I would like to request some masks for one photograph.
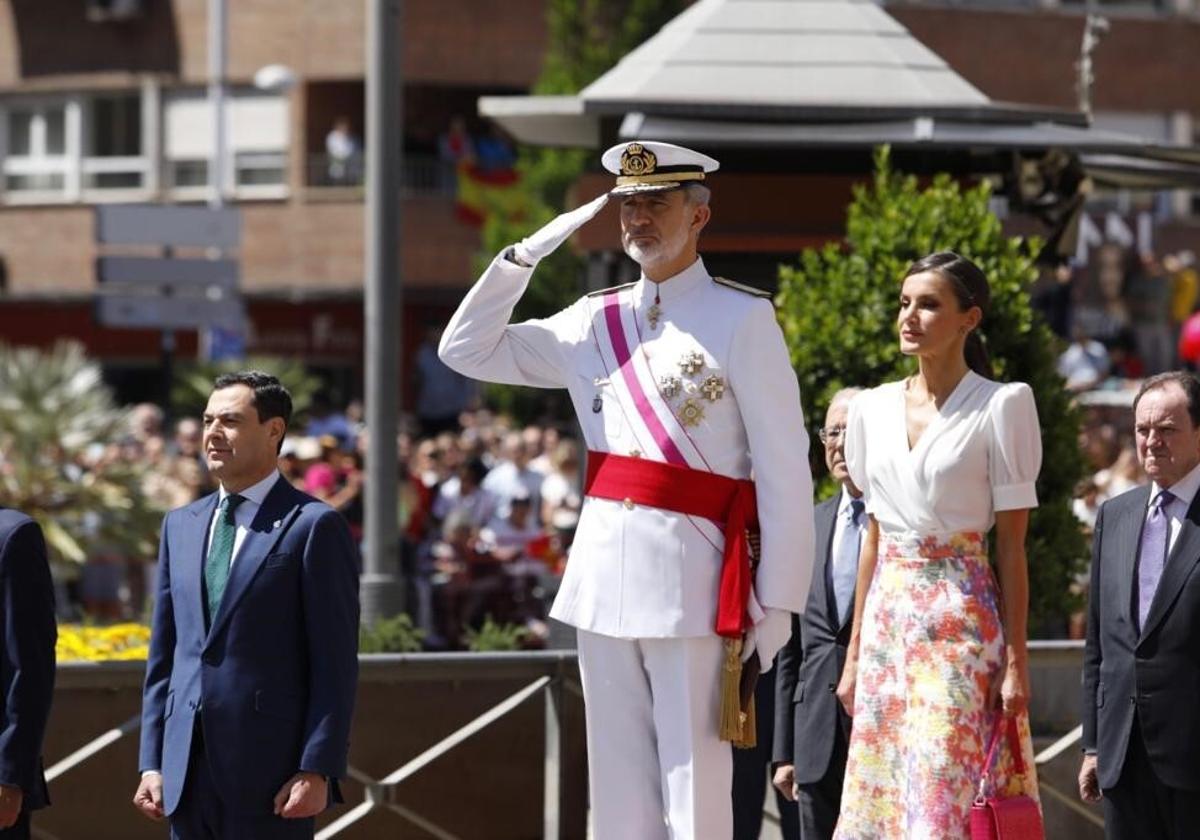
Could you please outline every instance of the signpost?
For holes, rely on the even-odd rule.
[[[223,256],[240,245],[241,231],[240,213],[237,208],[148,205],[100,205],[96,207],[96,239],[102,250],[114,246],[150,246],[162,249],[159,257],[101,254],[96,263],[97,289],[94,316],[105,327],[121,329],[156,329],[162,331],[164,409],[169,406],[176,330],[220,328],[227,333],[244,333],[246,320],[243,302],[239,292],[239,261]],[[212,259],[175,257],[175,248],[207,248],[221,256]]]

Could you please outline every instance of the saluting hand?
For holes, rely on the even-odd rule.
[[[606,193],[576,209],[560,215],[513,247],[514,255],[523,263],[532,267],[556,249],[576,230],[596,215],[606,205],[610,195]]]
[[[274,800],[274,814],[287,819],[300,819],[316,816],[324,810],[328,803],[328,783],[324,776],[307,772],[299,772],[283,785]]]

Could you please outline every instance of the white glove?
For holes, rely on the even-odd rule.
[[[585,205],[558,216],[536,232],[513,246],[513,254],[522,264],[533,266],[556,249],[576,230],[595,216],[606,205],[610,194],[605,193]]]
[[[748,660],[751,654],[757,651],[762,672],[768,672],[773,665],[775,655],[789,640],[792,630],[791,615],[790,611],[774,608],[766,608],[763,618],[747,632],[742,654],[743,661]]]

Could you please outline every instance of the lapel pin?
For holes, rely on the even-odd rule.
[[[275,529],[279,528],[281,526],[282,522],[281,520],[275,520],[272,527]]]

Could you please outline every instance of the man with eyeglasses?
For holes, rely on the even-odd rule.
[[[779,653],[776,678],[775,767],[774,784],[787,798],[798,802],[800,835],[803,840],[826,840],[831,837],[838,817],[848,749],[851,720],[839,704],[835,691],[844,665],[854,609],[854,593],[861,541],[868,525],[861,492],[851,481],[844,458],[844,435],[849,404],[860,389],[846,388],[834,395],[819,435],[830,474],[841,485],[841,491],[814,509],[818,561],[815,565],[805,614],[793,617],[793,636]]]

